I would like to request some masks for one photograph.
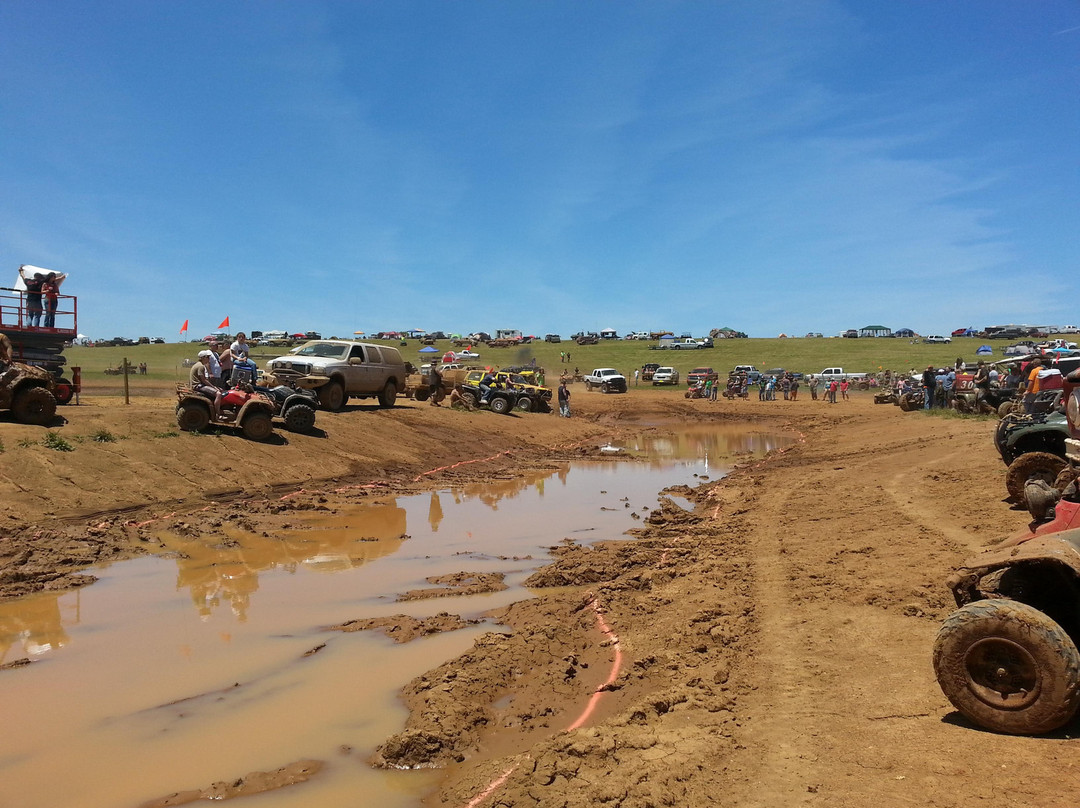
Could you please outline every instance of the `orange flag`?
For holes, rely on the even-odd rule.
[[[220,329],[228,328],[230,324],[229,323],[229,317],[227,316],[224,320],[218,327]]]
[[[186,319],[183,324],[180,330],[180,334],[183,334],[188,331],[188,327],[189,321]]]

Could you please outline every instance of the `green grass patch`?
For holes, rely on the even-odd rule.
[[[173,438],[181,436],[179,431],[165,431],[163,432],[159,432],[151,433],[151,438]]]
[[[111,443],[117,441],[117,437],[107,429],[104,428],[97,430],[90,435],[90,439],[95,442],[102,443]]]
[[[66,452],[74,451],[74,447],[63,436],[58,433],[50,431],[46,433],[41,442],[44,447],[49,449]]]

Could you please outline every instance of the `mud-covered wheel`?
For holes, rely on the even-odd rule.
[[[191,402],[178,405],[176,412],[178,426],[183,431],[196,432],[204,430],[210,424],[211,414],[209,405],[202,405]]]
[[[261,441],[268,439],[273,433],[273,427],[271,417],[267,412],[258,411],[249,413],[243,420],[241,424],[241,429],[244,436],[250,440]]]
[[[468,408],[475,409],[478,405],[479,400],[477,396],[474,392],[466,390],[462,392],[462,398]]]
[[[604,381],[600,387],[602,393],[606,394],[610,392],[610,387],[608,383]]]
[[[1019,402],[1009,400],[1011,401],[1002,402],[997,409],[998,415],[1003,418],[1009,414],[1022,412],[1022,404]]]
[[[1011,734],[1032,735],[1051,731],[1062,726],[1072,718],[1080,702],[1080,655],[1073,641],[1055,621],[1031,606],[1007,599],[990,599],[968,604],[948,617],[938,632],[934,647],[933,662],[938,683],[949,701],[968,719],[990,730]]]
[[[388,381],[378,396],[379,406],[383,408],[389,408],[394,406],[397,396],[397,389],[396,384],[392,381]]]
[[[284,421],[287,429],[294,432],[306,432],[310,430],[314,427],[316,417],[316,413],[314,408],[306,404],[295,404],[286,411],[284,417]]]
[[[515,406],[516,409],[521,412],[529,412],[533,411],[534,407],[532,398],[529,396],[521,396],[518,400]]]
[[[586,381],[585,385],[588,392],[592,391],[593,387],[592,383],[588,381]]]
[[[61,379],[54,385],[54,396],[58,405],[67,405],[74,398],[74,386],[68,379]]]
[[[963,414],[970,414],[972,411],[972,406],[966,398],[960,397],[954,399],[953,405],[956,411]]]
[[[16,396],[11,406],[14,417],[19,423],[37,425],[48,425],[55,417],[57,402],[52,393],[44,387],[32,387],[21,390]]]
[[[1013,500],[1022,504],[1025,502],[1024,487],[1031,478],[1038,479],[1053,485],[1057,476],[1067,464],[1061,457],[1047,452],[1029,452],[1019,456],[1009,466],[1006,476],[1006,485],[1010,496]]]
[[[512,407],[510,400],[503,396],[492,397],[489,405],[492,412],[500,414],[507,414],[511,411]]]
[[[914,408],[911,398],[909,394],[904,394],[899,399],[898,405],[902,411],[907,412],[912,411]]]
[[[337,381],[333,381],[326,384],[318,390],[318,396],[320,405],[327,410],[333,412],[340,412],[344,407],[347,399],[344,387],[342,383]]]
[[[414,391],[413,398],[418,402],[425,402],[430,398],[431,392],[429,388],[421,388]]]

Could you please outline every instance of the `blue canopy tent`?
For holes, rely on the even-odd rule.
[[[418,353],[425,354],[438,353],[440,349],[438,349],[433,346],[427,346],[420,349]]]
[[[979,347],[976,351],[976,355],[992,355],[993,351],[992,346],[985,344]]]

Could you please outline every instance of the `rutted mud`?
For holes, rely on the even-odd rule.
[[[536,599],[492,605],[487,622],[426,636],[400,646],[452,661],[433,667],[420,657],[405,695],[410,714],[376,728],[379,762],[419,770],[388,773],[421,784],[402,804],[411,804],[426,790],[429,805],[645,806],[649,805],[832,806],[1070,806],[1079,786],[1069,729],[1058,738],[1010,739],[973,730],[958,719],[934,683],[928,653],[939,620],[952,606],[941,580],[961,557],[1022,527],[1027,518],[1003,503],[1002,474],[985,422],[903,414],[859,398],[832,408],[816,402],[723,402],[715,408],[637,391],[630,397],[579,396],[582,413],[608,420],[604,440],[614,439],[632,405],[698,422],[716,415],[774,419],[774,428],[795,427],[806,440],[788,450],[746,459],[722,481],[710,469],[660,503],[593,492],[596,516],[638,515],[632,541],[579,545],[590,533],[577,534],[553,520],[538,530],[555,561],[537,572],[506,562],[530,553],[483,550],[465,538],[455,571],[503,572],[535,589]],[[186,563],[208,620],[218,620],[226,603],[237,614],[251,599],[281,597],[274,578],[285,568],[370,570],[365,550],[387,543],[409,550],[411,531],[388,532],[379,541],[340,541],[329,525],[330,552],[311,553],[300,526],[311,516],[334,521],[342,501],[329,484],[286,500],[267,496],[235,526],[227,503],[207,510],[219,548],[280,523],[293,524],[289,559],[250,563],[257,579],[216,574],[178,544],[175,519],[193,524],[192,515],[138,514],[159,519],[134,539]],[[372,631],[334,637],[310,658],[301,655],[324,641],[289,619],[287,602],[274,615],[285,650],[280,674],[269,663],[242,680],[269,692],[301,665],[321,671],[337,654],[373,659]],[[273,805],[336,805],[331,785],[343,770],[333,751],[308,745],[298,754],[328,761],[318,778],[275,793]],[[489,474],[510,476],[580,452],[569,445],[553,453],[503,458],[488,469],[453,472],[453,483],[473,484]],[[46,687],[52,665],[4,669],[0,678],[19,677],[20,698],[34,697],[23,685]],[[324,679],[320,690],[338,694],[333,715],[363,715],[362,703],[347,701],[352,682]],[[620,674],[607,686],[617,650],[595,622],[596,605],[619,639]],[[418,491],[415,467],[397,476],[392,491]],[[3,705],[9,726],[33,725],[10,699]],[[356,613],[342,589],[330,625]],[[448,537],[442,503],[432,502],[426,517]],[[381,485],[347,493],[354,504],[391,491]],[[385,618],[423,606],[427,601],[386,604]],[[600,689],[601,697],[583,727],[568,732]],[[261,760],[222,772],[266,771],[275,761]],[[63,636],[34,636],[34,645],[63,647]],[[86,593],[112,585],[106,569]],[[466,619],[479,618],[456,599],[453,609]],[[220,708],[210,699],[197,707],[203,717]],[[241,724],[251,717],[237,712],[227,719]],[[420,587],[402,580],[396,594]]]

